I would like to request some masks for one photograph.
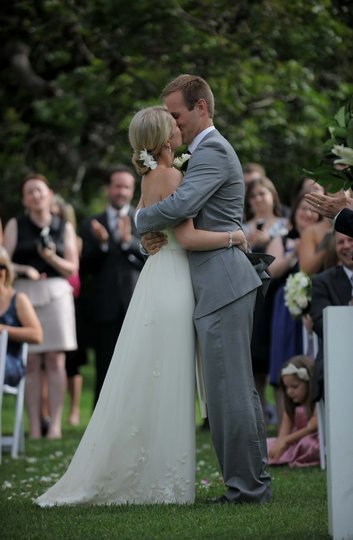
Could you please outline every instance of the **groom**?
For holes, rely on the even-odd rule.
[[[196,302],[194,318],[200,348],[211,436],[221,468],[226,489],[225,495],[211,502],[228,503],[267,502],[272,497],[269,488],[270,478],[265,469],[267,458],[265,432],[261,406],[254,384],[251,363],[250,346],[255,298],[261,280],[246,256],[241,250],[232,246],[231,241],[228,248],[205,252],[189,252],[189,259],[191,274]],[[142,208],[137,215],[137,227],[140,234],[175,226],[187,218],[193,217],[196,228],[220,231],[229,231],[240,228],[243,212],[244,184],[241,165],[232,147],[213,126],[214,100],[212,92],[207,82],[198,76],[181,75],[167,85],[161,94],[164,104],[175,119],[182,133],[183,143],[188,145],[191,156],[182,185],[168,198],[148,208]],[[153,239],[148,245],[153,248]]]

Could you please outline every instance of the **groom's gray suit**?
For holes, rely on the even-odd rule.
[[[190,268],[196,302],[194,318],[200,347],[211,435],[227,488],[226,498],[241,502],[262,502],[269,498],[268,486],[271,479],[265,471],[267,459],[264,424],[260,402],[254,386],[251,364],[250,347],[253,311],[257,289],[261,284],[261,280],[246,256],[240,249],[233,247],[204,252],[189,252]],[[188,217],[194,218],[195,228],[216,231],[226,231],[240,228],[243,212],[244,184],[241,165],[233,148],[216,129],[205,135],[192,154],[182,185],[168,198],[150,207],[141,209],[136,220],[139,233],[173,227]]]

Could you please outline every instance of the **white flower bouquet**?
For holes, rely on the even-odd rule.
[[[284,296],[285,304],[293,318],[299,318],[307,313],[310,307],[311,295],[311,279],[305,272],[298,272],[297,273],[289,275],[284,286]]]

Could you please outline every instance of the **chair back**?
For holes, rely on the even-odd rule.
[[[7,330],[3,330],[0,334],[0,386],[1,390],[2,390],[5,374],[6,356],[7,352],[8,334]]]
[[[5,331],[0,334],[0,463],[1,465],[2,453],[2,448],[10,448],[12,458],[17,458],[19,450],[23,452],[24,448],[23,408],[24,402],[25,377],[22,378],[16,387],[11,386],[4,384],[6,361],[8,338],[8,332]],[[14,420],[12,435],[4,436],[2,432],[2,410],[3,396],[5,395],[11,395],[15,397]],[[27,361],[28,349],[28,345],[25,341],[22,346],[22,355],[23,363],[26,367]]]

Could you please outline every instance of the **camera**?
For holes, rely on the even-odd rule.
[[[262,230],[264,226],[265,222],[265,220],[261,219],[260,219],[256,221],[256,229],[258,230]]]
[[[50,235],[50,230],[48,226],[46,226],[41,230],[39,239],[39,243],[42,249],[49,248],[50,248],[52,243],[52,239]]]

